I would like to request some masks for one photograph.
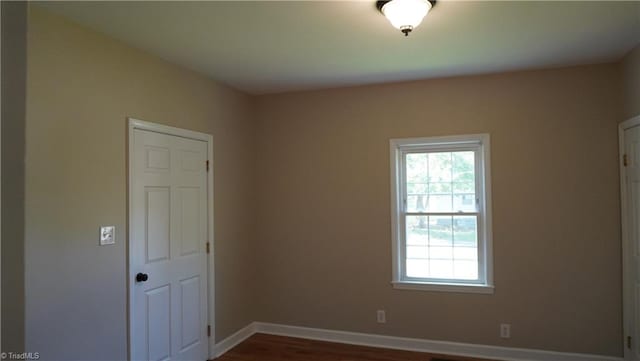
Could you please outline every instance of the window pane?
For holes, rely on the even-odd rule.
[[[452,216],[429,216],[429,240],[431,246],[452,246],[453,242],[452,223]]]
[[[453,194],[453,208],[454,212],[476,212],[476,195],[472,193],[468,194]]]
[[[445,182],[451,182],[452,178],[452,152],[446,152],[444,153],[428,153],[428,178],[430,183]]]
[[[463,152],[452,152],[452,177],[453,182],[458,182],[475,183],[475,156],[474,152],[470,151]]]
[[[434,278],[442,278],[451,279],[454,277],[453,270],[453,264],[451,261],[435,260],[431,260],[429,264],[430,268],[429,277]]]
[[[454,245],[457,247],[470,247],[477,248],[477,216],[453,216],[453,233]]]
[[[406,155],[406,175],[408,183],[422,183],[426,184],[428,182],[427,175],[428,177],[427,168],[427,153],[411,153]]]
[[[406,242],[407,246],[422,246],[426,247],[428,244],[428,216],[406,216]]]
[[[478,278],[478,266],[477,262],[469,261],[461,261],[455,260],[453,266],[454,272],[454,278],[457,279],[473,280]]]
[[[429,277],[429,262],[426,260],[419,260],[407,259],[406,264],[406,272],[408,277],[423,278]]]
[[[465,212],[476,212],[476,202],[474,193],[467,193],[465,194],[455,194],[453,197],[453,210],[456,212],[462,211]]]
[[[410,212],[423,212],[427,210],[426,206],[428,198],[428,196],[424,195],[417,195],[413,194],[415,195],[408,195],[407,200],[407,211]]]

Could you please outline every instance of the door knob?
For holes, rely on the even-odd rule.
[[[148,275],[144,273],[138,273],[136,276],[136,282],[146,282],[148,279]]]

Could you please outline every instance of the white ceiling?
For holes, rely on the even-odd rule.
[[[406,38],[378,12],[373,1],[282,1],[140,2],[45,2],[38,5],[173,62],[206,74],[219,81],[251,94],[257,94],[429,78],[614,61],[619,59],[640,41],[640,2],[594,1],[439,1],[420,26]]]

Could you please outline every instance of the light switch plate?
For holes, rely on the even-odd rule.
[[[102,226],[100,229],[100,245],[108,245],[115,244],[115,227],[113,226]]]

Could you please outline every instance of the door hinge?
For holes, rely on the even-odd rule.
[[[209,160],[206,160],[206,170],[208,173],[209,169]]]
[[[632,345],[632,340],[631,336],[627,336],[627,348],[631,349],[632,348],[631,343]]]
[[[628,158],[627,154],[624,154],[623,157],[623,164],[626,168],[628,165]]]
[[[207,336],[210,337],[211,337],[211,327],[209,324],[207,327]]]
[[[210,252],[210,243],[208,242],[206,242],[206,253],[209,254]]]

